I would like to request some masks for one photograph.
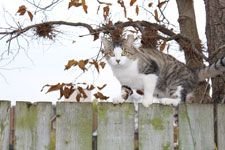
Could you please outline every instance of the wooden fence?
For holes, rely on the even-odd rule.
[[[218,105],[214,106],[209,104],[192,104],[188,105],[182,104],[179,107],[179,150],[212,150],[215,148],[214,131],[214,116],[216,116],[217,123],[217,150],[225,150],[225,105]],[[56,141],[55,150],[92,150],[92,134],[93,112],[93,104],[91,103],[58,102],[56,106]],[[134,105],[131,103],[125,103],[121,105],[113,105],[110,103],[98,103],[97,108],[98,111],[97,150],[134,150],[135,145],[134,138],[135,138],[134,131]],[[14,148],[17,150],[50,150],[50,137],[51,127],[50,122],[52,114],[52,104],[49,102],[41,102],[33,104],[26,102],[16,102],[15,121],[15,135]],[[155,104],[148,108],[144,108],[140,103],[138,112],[139,118],[138,127],[138,134],[139,150],[174,150],[174,145],[173,111],[172,107]],[[0,150],[9,150],[10,114],[10,101],[0,101]],[[214,115],[214,107],[217,107],[216,115]]]

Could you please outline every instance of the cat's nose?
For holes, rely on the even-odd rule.
[[[121,62],[119,61],[121,60],[116,60],[117,63]]]

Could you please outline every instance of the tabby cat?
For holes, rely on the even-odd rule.
[[[122,103],[133,93],[132,89],[144,90],[144,95],[143,99],[142,104],[146,107],[150,106],[153,102],[153,97],[157,97],[162,104],[168,105],[173,104],[171,105],[177,106],[180,102],[184,102],[191,99],[196,88],[199,82],[204,80],[209,77],[214,77],[225,72],[225,57],[220,59],[212,65],[196,70],[190,70],[187,66],[176,59],[170,55],[164,53],[157,50],[151,49],[139,48],[135,48],[134,44],[134,39],[133,35],[128,35],[127,40],[116,40],[112,41],[107,39],[103,37],[102,40],[104,48],[105,57],[113,72],[113,73],[120,82],[122,86],[121,96],[118,97],[113,100],[113,103]]]

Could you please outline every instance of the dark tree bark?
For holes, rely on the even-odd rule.
[[[205,1],[206,15],[206,33],[208,50],[210,58],[210,63],[214,62],[218,59],[223,56],[225,56],[225,1],[223,0],[203,0]],[[225,99],[225,74],[223,75],[212,79],[212,83],[213,93],[212,95],[214,104],[215,103],[224,103]]]
[[[180,26],[181,35],[186,37],[193,41],[195,44],[196,49],[201,53],[202,53],[202,48],[197,29],[196,22],[195,13],[193,4],[193,0],[176,0],[177,4],[179,13],[179,17],[178,21]],[[186,63],[188,67],[194,69],[204,66],[202,58],[200,56],[193,52],[192,48],[189,42],[182,48],[184,51],[185,55]],[[208,103],[211,101],[209,95],[209,86],[207,82],[201,82],[198,87],[195,94],[195,97],[193,101],[196,103]]]

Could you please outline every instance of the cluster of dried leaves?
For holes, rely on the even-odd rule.
[[[110,97],[104,96],[100,91],[108,85],[106,84],[102,85],[104,86],[98,87],[100,86],[95,87],[93,84],[89,85],[86,85],[88,84],[84,82],[82,83],[73,84],[71,83],[59,83],[55,85],[50,85],[48,84],[44,86],[43,85],[42,92],[45,87],[49,87],[46,93],[48,93],[54,91],[60,91],[60,99],[64,96],[65,98],[69,98],[75,91],[75,90],[77,91],[76,100],[77,101],[79,102],[81,98],[87,98],[87,95],[85,91],[91,91],[94,90],[94,89],[98,91],[92,95],[94,95],[96,99],[106,100]],[[83,72],[88,71],[87,67],[86,66],[87,64],[94,65],[98,73],[100,70],[100,66],[103,70],[106,64],[106,63],[102,61],[98,63],[98,61],[96,60],[91,60],[87,59],[85,60],[78,60],[80,61],[73,60],[69,60],[64,70],[67,70],[71,68],[72,67],[74,67],[78,66]],[[82,85],[84,86],[81,86]]]
[[[77,66],[84,72],[88,70],[86,66],[88,63],[95,66],[96,69],[99,74],[100,69],[99,71],[100,65],[103,70],[104,68],[106,64],[106,63],[102,61],[101,61],[99,64],[97,60],[92,60],[90,61],[89,59],[77,61],[73,59],[74,60],[69,60],[67,64],[68,65],[66,65],[64,70],[67,70],[74,66],[74,67]]]
[[[88,97],[85,91],[91,91],[95,89],[100,90],[93,94],[94,95],[96,99],[105,100],[107,100],[109,97],[103,95],[100,91],[108,85],[106,84],[105,84],[101,87],[97,86],[96,88],[92,83],[91,85],[87,85],[87,83],[77,83],[77,85],[70,83],[59,83],[55,85],[51,85],[47,84],[40,90],[43,91],[45,87],[49,87],[46,93],[52,92],[55,91],[60,91],[60,98],[59,98],[60,100],[63,96],[68,99],[75,91],[77,92],[76,99],[77,102],[80,102],[80,99],[83,98],[85,98],[84,99]],[[82,87],[85,86],[86,84],[86,87]],[[84,86],[79,86],[82,85]]]

